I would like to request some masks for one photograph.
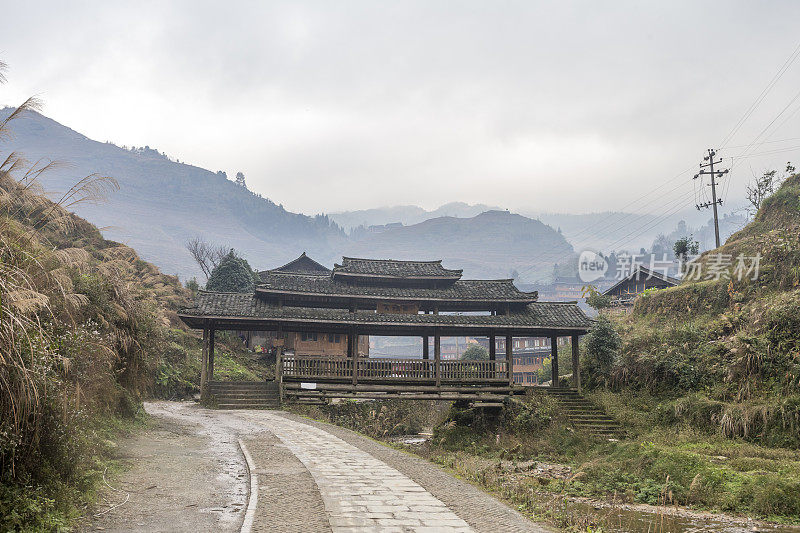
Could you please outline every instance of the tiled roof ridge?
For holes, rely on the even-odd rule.
[[[381,262],[411,263],[440,264],[442,263],[443,259],[433,260],[411,260],[389,259],[363,258],[346,256],[342,256],[343,261],[346,260],[360,261]]]
[[[342,275],[353,276],[380,276],[401,278],[405,277],[412,278],[460,278],[464,269],[449,269],[442,266],[442,260],[408,260],[392,259],[358,258],[343,256],[341,264],[335,263],[332,276]]]
[[[319,267],[319,272],[321,273],[330,274],[331,270],[326,267],[317,261],[308,256],[304,250],[301,255],[285,264],[280,266],[273,269],[267,270],[270,272],[274,272],[293,273],[290,271],[284,271],[281,269],[286,269],[303,260],[310,261],[315,267]]]

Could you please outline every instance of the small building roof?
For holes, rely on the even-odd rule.
[[[342,257],[342,264],[334,264],[333,277],[361,277],[399,279],[406,279],[410,280],[417,279],[427,280],[431,279],[454,280],[460,279],[463,270],[446,269],[441,264],[441,260],[431,261],[411,261]]]
[[[680,280],[666,275],[664,273],[652,270],[641,265],[636,265],[636,267],[631,272],[631,273],[604,291],[603,292],[604,295],[610,294],[619,287],[628,282],[634,280],[641,280],[643,279],[654,278],[662,281],[669,285],[674,286],[680,284]]]
[[[277,272],[298,274],[321,275],[329,275],[331,270],[307,256],[304,251],[299,257],[277,268],[266,271],[261,271],[260,276],[272,272]]]

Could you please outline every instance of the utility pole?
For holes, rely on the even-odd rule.
[[[708,149],[708,155],[703,158],[708,163],[702,163],[699,165],[701,169],[708,167],[708,170],[702,170],[693,177],[697,179],[702,175],[710,175],[710,184],[712,192],[712,201],[696,205],[697,209],[713,207],[713,211],[715,234],[716,247],[719,248],[721,244],[719,232],[718,205],[722,205],[722,199],[717,199],[716,190],[716,179],[722,177],[729,172],[729,170],[719,171],[714,171],[714,165],[722,163],[722,160],[714,161],[716,154],[715,149]]]

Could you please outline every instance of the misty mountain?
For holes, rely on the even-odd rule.
[[[558,231],[539,221],[505,211],[486,211],[472,218],[443,217],[435,218],[413,225],[390,228],[385,231],[373,234],[348,245],[345,255],[355,256],[386,257],[397,259],[442,259],[447,268],[463,268],[465,277],[517,278],[522,281],[546,280],[552,275],[554,262],[567,262],[574,257],[572,247]]]
[[[92,173],[111,176],[118,180],[120,188],[103,203],[78,205],[73,208],[75,212],[103,229],[104,237],[130,245],[147,261],[155,263],[165,272],[185,277],[201,274],[184,245],[187,239],[199,235],[214,243],[237,249],[256,267],[266,268],[289,261],[305,251],[322,261],[330,263],[338,256],[347,236],[325,216],[311,217],[286,211],[282,206],[255,194],[227,179],[225,175],[173,161],[151,148],[130,150],[111,144],[94,141],[40,114],[31,112],[14,122],[14,135],[5,146],[22,154],[30,161],[46,158],[63,161],[66,165],[41,175],[40,182],[51,197],[60,196],[81,178]],[[0,117],[5,118],[12,109],[0,109]]]
[[[29,113],[14,123],[14,136],[6,146],[25,155],[32,162],[44,157],[69,163],[43,175],[40,180],[52,198],[61,195],[83,177],[91,173],[113,176],[121,187],[104,202],[74,206],[75,212],[103,229],[103,235],[135,248],[144,259],[158,265],[163,271],[186,278],[195,276],[204,281],[185,247],[186,240],[198,235],[213,243],[237,249],[254,268],[265,269],[288,262],[304,251],[329,267],[343,255],[407,259],[443,259],[448,267],[464,269],[467,277],[517,277],[522,281],[548,280],[555,262],[565,263],[573,256],[573,248],[561,233],[543,222],[486,206],[454,202],[430,211],[410,205],[312,217],[287,211],[282,206],[227,179],[225,175],[178,162],[149,147],[131,149],[94,141],[38,113]],[[380,232],[363,231],[350,237],[334,221],[344,226],[401,222],[407,225],[387,228]],[[0,110],[0,117],[6,117],[10,110]]]
[[[686,211],[662,219],[657,214],[640,214],[621,211],[614,211],[580,214],[540,212],[531,208],[516,210],[521,215],[538,220],[554,228],[560,229],[567,240],[579,251],[585,249],[604,251],[623,249],[637,251],[642,247],[649,249],[658,235],[670,233],[681,219],[693,225],[701,225],[706,222],[688,206]],[[461,202],[452,202],[433,210],[427,210],[415,205],[394,206],[329,214],[329,218],[349,232],[360,227],[379,226],[398,223],[409,225],[444,216],[463,218],[470,218],[489,210],[503,210],[503,208],[481,204],[469,204]],[[359,236],[361,232],[356,231],[354,235]]]
[[[433,218],[444,217],[470,218],[489,210],[500,210],[502,208],[483,204],[469,204],[461,202],[452,202],[431,210],[426,210],[418,206],[411,205],[383,207],[363,210],[348,211],[329,214],[330,218],[347,231],[357,227],[390,224],[399,222],[405,225],[416,224]]]

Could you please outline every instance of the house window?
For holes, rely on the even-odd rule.
[[[312,341],[316,342],[318,340],[316,332],[302,332],[301,335],[301,340],[304,341]]]
[[[339,334],[328,334],[328,342],[331,343],[337,343],[337,344],[341,342],[341,335]]]

